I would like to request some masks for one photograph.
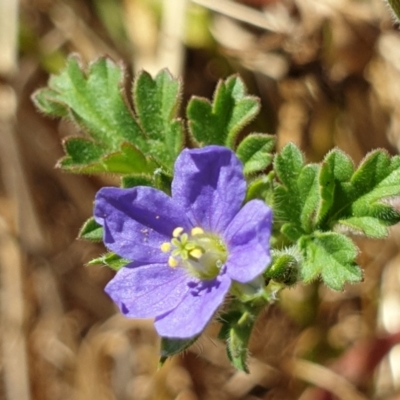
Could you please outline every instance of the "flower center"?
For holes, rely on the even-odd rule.
[[[183,266],[192,275],[202,279],[211,279],[217,276],[221,268],[224,264],[227,258],[227,250],[223,241],[216,235],[209,233],[205,233],[203,229],[199,227],[194,227],[189,234],[185,233],[183,227],[176,227],[172,234],[172,238],[170,242],[166,242],[161,245],[161,251],[165,253],[171,253],[167,264],[173,268],[179,266]]]

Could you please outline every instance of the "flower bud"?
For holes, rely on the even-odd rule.
[[[291,249],[288,251],[276,252],[272,258],[272,262],[270,266],[267,270],[265,274],[266,277],[272,279],[277,282],[282,283],[289,286],[294,284],[298,281],[299,269],[300,266],[299,257],[296,256]]]

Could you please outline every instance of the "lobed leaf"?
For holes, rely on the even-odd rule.
[[[339,220],[338,224],[343,226],[347,228],[354,233],[361,233],[368,237],[375,238],[382,238],[388,236],[388,229],[386,225],[376,218],[370,217],[350,217],[350,218]]]
[[[297,178],[301,171],[303,167],[304,163],[303,155],[296,145],[289,143],[276,156],[274,164],[275,170],[277,176],[283,184],[287,187],[291,187],[296,185]]]
[[[242,128],[255,118],[258,113],[260,108],[259,99],[255,97],[247,95],[244,83],[238,76],[233,76],[224,81],[220,81],[215,91],[212,103],[206,99],[197,97],[193,97],[189,102],[186,110],[187,114],[189,129],[194,138],[202,145],[208,145],[212,144],[221,145],[225,145],[233,149],[238,134]]]
[[[47,88],[43,88],[35,92],[32,98],[34,102],[38,109],[47,114],[52,116],[59,117],[67,117],[69,113],[68,108],[65,104],[58,99],[56,95],[52,89]]]
[[[276,173],[281,183],[276,185],[274,193],[274,202],[276,219],[282,224],[281,231],[289,240],[296,241],[302,235],[313,231],[315,224],[315,215],[320,199],[318,180],[319,166],[315,164],[304,165],[303,157],[300,151],[294,144],[290,143],[283,148],[281,153],[277,154],[274,163]]]
[[[339,210],[346,209],[346,204],[349,200],[349,185],[345,183],[349,181],[354,171],[353,162],[345,153],[338,149],[334,149],[328,153],[322,162],[319,177],[319,181],[321,197],[321,201],[318,208],[316,218],[319,224],[323,221],[329,211],[333,208]]]
[[[315,225],[315,218],[314,218],[317,206],[320,201],[320,196],[318,184],[318,178],[319,166],[315,164],[307,164],[302,170],[298,177],[297,184],[299,191],[299,197],[301,206],[300,221],[301,226],[305,232],[309,232],[313,230]]]
[[[307,283],[315,279],[320,276],[325,284],[332,289],[337,290],[342,290],[346,282],[356,283],[362,280],[362,272],[355,262],[357,254],[357,248],[353,242],[347,237],[341,234],[333,232],[320,232],[316,231],[311,235],[302,237],[299,242],[299,247],[302,252],[304,258],[301,272],[302,280]]]
[[[63,146],[66,156],[59,161],[59,166],[66,169],[80,169],[84,167],[89,164],[96,163],[105,153],[105,149],[93,141],[87,138],[77,137],[69,137],[63,141]]]
[[[106,58],[102,58],[90,64],[87,74],[83,72],[77,57],[70,57],[65,68],[60,74],[51,77],[47,88],[39,90],[33,95],[33,99],[38,108],[49,115],[62,116],[66,114],[91,136],[98,144],[108,150],[117,151],[122,142],[127,141],[140,147],[145,145],[145,138],[139,126],[136,122],[124,99],[121,89],[124,78],[124,72],[121,66]]]
[[[335,149],[328,153],[320,165],[310,164],[304,165],[302,154],[293,144],[288,144],[275,158],[274,164],[276,173],[279,180],[274,189],[274,205],[275,217],[281,232],[290,242],[298,242],[303,254],[304,262],[301,269],[301,277],[306,283],[320,276],[325,284],[333,289],[341,290],[346,282],[359,282],[362,278],[362,272],[355,262],[357,249],[350,239],[339,233],[331,231],[334,229],[366,235],[375,238],[387,237],[389,226],[400,221],[400,213],[393,205],[392,198],[400,195],[400,156],[391,157],[384,150],[377,150],[367,155],[356,171],[350,158],[340,150]]]
[[[327,230],[331,229],[336,225],[344,226],[353,231],[372,237],[380,238],[388,235],[387,227],[400,221],[400,213],[390,206],[390,198],[400,195],[400,162],[398,156],[391,158],[384,150],[376,150],[367,155],[355,172],[352,163],[348,157],[338,150],[334,150],[326,156],[322,165],[319,179],[321,187],[321,195],[322,201],[318,213],[318,225],[320,229]]]
[[[273,208],[273,193],[274,179],[275,175],[274,171],[270,171],[267,175],[261,175],[249,182],[247,189],[245,201],[247,202],[253,199],[260,199],[265,201],[269,206]]]
[[[149,139],[149,152],[158,160],[172,169],[173,164],[176,158],[183,146],[183,130],[182,123],[176,117],[179,105],[181,93],[180,82],[172,77],[170,73],[165,69],[158,73],[154,79],[145,71],[140,72],[135,80],[134,85],[133,95],[136,113],[141,127]]]
[[[124,69],[107,58],[102,58],[90,64],[88,71],[84,72],[77,57],[70,57],[65,68],[59,75],[51,77],[47,88],[38,90],[33,96],[33,100],[38,108],[49,115],[72,119],[88,136],[67,138],[64,143],[65,156],[57,165],[72,172],[83,173],[109,172],[123,174],[150,174],[160,166],[168,171],[172,170],[173,164],[183,145],[183,130],[181,121],[176,118],[180,97],[180,85],[178,80],[174,80],[167,71],[161,71],[154,79],[146,72],[140,73],[135,80],[133,94],[136,117],[125,100],[125,95],[122,89],[124,82]]]
[[[254,133],[245,137],[239,145],[236,151],[238,158],[242,161],[244,168],[244,174],[249,175],[255,173],[261,172],[271,164],[273,157],[271,153],[275,145],[275,138],[270,135]]]

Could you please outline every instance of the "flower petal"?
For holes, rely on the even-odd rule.
[[[174,338],[191,338],[202,332],[205,327],[210,320],[217,309],[222,303],[226,294],[230,287],[231,281],[228,276],[225,274],[219,276],[211,281],[204,281],[200,282],[187,293],[181,302],[176,308],[169,312],[156,318],[155,323],[156,329],[160,336]]]
[[[200,226],[205,230],[217,233],[222,233],[239,210],[245,196],[246,184],[243,174],[243,165],[231,150],[218,146],[208,146],[201,149],[184,150],[179,156],[175,164],[175,174],[172,184],[172,196],[175,201],[184,208],[193,225]]]
[[[231,279],[243,283],[249,282],[264,271],[270,262],[269,240],[270,240],[272,220],[272,210],[260,200],[252,200],[243,207],[235,217],[224,233],[223,237],[228,248],[229,255],[226,263],[227,273]]]
[[[181,226],[187,230],[190,226],[182,208],[175,204],[170,197],[158,190],[148,187],[136,187],[132,189],[123,189],[107,187],[102,189],[96,194],[94,213],[96,221],[104,227],[104,243],[110,250],[127,259],[139,262],[149,263],[166,262],[168,256],[160,251],[160,245],[171,240],[172,232],[176,227]]]
[[[118,271],[114,278],[106,285],[105,290],[118,306],[123,314],[129,317],[136,318],[154,318],[155,316],[163,314],[173,309],[179,304],[190,289],[188,285],[188,277],[184,269],[177,268],[173,269],[168,267],[164,264],[153,264],[136,267],[127,266]]]

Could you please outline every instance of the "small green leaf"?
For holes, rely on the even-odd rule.
[[[379,203],[371,204],[369,208],[368,213],[370,215],[374,218],[378,219],[387,226],[394,225],[400,221],[400,213],[390,205],[390,198],[389,200],[389,204]]]
[[[167,358],[180,353],[184,351],[194,343],[200,336],[196,336],[196,337],[188,339],[163,338],[161,338],[160,360],[159,362],[162,367]]]
[[[132,262],[131,261],[124,259],[112,252],[110,252],[103,255],[88,262],[88,265],[104,265],[114,270],[115,271],[117,271],[124,267],[128,264]]]
[[[351,210],[354,216],[377,216],[377,205],[385,199],[400,195],[400,170],[397,157],[393,157],[393,159],[389,161],[387,154],[381,151],[376,151],[369,155],[360,166],[352,180],[353,187],[355,188],[355,193],[358,197],[352,205]],[[388,215],[390,224],[398,222],[400,217],[399,213],[394,211],[393,216]],[[384,207],[379,208],[383,210],[388,207]],[[362,186],[365,182],[365,187]]]
[[[355,172],[351,162],[348,157],[338,150],[334,150],[325,159],[321,168],[320,179],[322,201],[318,214],[318,227],[322,230],[331,230],[338,224],[372,237],[385,237],[387,233],[386,227],[394,224],[400,221],[400,212],[396,211],[390,204],[392,197],[400,195],[400,161],[398,156],[390,158],[384,150],[376,150],[367,155]]]
[[[267,175],[262,175],[251,181],[248,185],[247,190],[246,197],[245,201],[247,202],[253,199],[259,199],[264,200],[271,208],[273,204],[273,182],[275,175],[274,171],[270,171]]]
[[[151,159],[145,157],[142,152],[133,145],[125,142],[121,146],[120,151],[111,153],[102,157],[103,149],[98,148],[96,144],[86,139],[71,137],[64,142],[64,148],[67,156],[59,161],[58,166],[71,172],[92,174],[101,172],[127,174],[138,173],[149,174],[155,169],[156,165]]]
[[[148,137],[149,151],[156,159],[162,161],[163,164],[171,168],[176,158],[183,146],[183,130],[181,121],[176,119],[181,95],[180,81],[173,78],[166,69],[158,73],[154,79],[146,72],[142,71],[135,80],[134,85],[134,99],[135,109],[141,126],[143,130]]]
[[[312,231],[315,225],[315,215],[320,199],[318,183],[318,178],[319,166],[315,164],[309,164],[304,167],[299,175],[297,182],[297,186],[299,191],[299,197],[301,201],[302,207],[300,215],[300,220],[301,226],[306,233]]]
[[[224,81],[220,81],[215,91],[212,104],[208,100],[203,98],[193,97],[189,102],[187,109],[187,115],[189,122],[189,129],[194,138],[203,145],[215,144],[218,145],[225,145],[233,149],[234,148],[237,136],[243,127],[253,120],[258,113],[260,108],[259,99],[255,97],[247,95],[244,83],[238,76],[233,76]]]
[[[58,166],[62,168],[69,169],[74,169],[72,168],[80,169],[85,167],[86,165],[94,163],[105,154],[105,150],[97,144],[89,139],[80,137],[69,137],[63,141],[63,145],[66,156],[59,161]]]
[[[58,116],[65,116],[65,112],[57,112],[61,107],[68,112],[69,116],[92,137],[95,142],[112,151],[117,151],[122,142],[127,141],[140,147],[145,145],[145,140],[140,128],[133,117],[132,113],[126,104],[120,88],[124,78],[124,72],[122,68],[107,58],[102,58],[90,64],[87,74],[83,72],[77,57],[69,57],[66,67],[61,73],[50,78],[48,88],[37,91],[33,96],[34,102],[43,112]]]
[[[376,218],[370,217],[350,217],[350,218],[338,221],[338,224],[349,228],[352,232],[365,234],[363,235],[373,238],[383,238],[388,236],[388,229],[386,225]]]
[[[93,217],[91,217],[85,222],[80,231],[78,235],[79,238],[91,241],[97,242],[101,242],[103,238],[103,227],[96,222]]]
[[[101,159],[101,167],[103,171],[116,173],[127,174],[135,173],[150,174],[157,166],[157,164],[147,157],[135,146],[129,143],[123,143],[121,146],[120,151],[112,153]],[[99,167],[99,173],[101,170]],[[95,169],[97,173],[97,169]]]
[[[299,246],[304,258],[301,274],[303,281],[307,283],[321,276],[324,283],[329,287],[335,290],[342,290],[346,282],[353,283],[358,282],[362,280],[362,273],[355,261],[357,254],[357,248],[351,240],[345,236],[341,234],[333,232],[314,232],[314,234],[302,237],[299,242]]]
[[[239,145],[236,151],[237,156],[242,162],[244,166],[244,173],[247,175],[260,172],[271,164],[273,157],[271,153],[275,145],[275,139],[273,136],[262,134],[254,134],[247,135]]]
[[[345,182],[349,182],[354,171],[354,166],[350,158],[345,153],[338,149],[334,149],[327,154],[322,163],[319,176],[319,182],[321,189],[321,200],[319,208],[317,212],[317,220],[320,224],[332,207],[339,210],[345,208],[349,198],[346,188],[350,185]]]
[[[220,317],[222,324],[221,330],[218,337],[221,339],[226,341],[227,345],[227,351],[228,357],[235,368],[248,373],[249,371],[247,366],[248,348],[250,338],[258,312],[252,312],[251,308],[243,312],[237,311],[233,311],[226,313]]]
[[[68,117],[68,107],[56,97],[51,89],[44,88],[39,90],[34,94],[32,98],[37,108],[46,114],[57,117]]]
[[[135,80],[133,94],[137,118],[125,100],[125,94],[122,89],[124,85],[124,69],[105,57],[90,64],[87,73],[83,70],[77,57],[70,57],[64,70],[58,75],[51,77],[47,88],[41,89],[34,94],[33,99],[38,108],[49,115],[72,119],[88,136],[84,138],[68,138],[63,145],[67,155],[57,164],[71,172],[84,173],[109,172],[123,174],[136,174],[151,173],[160,166],[169,171],[183,146],[184,134],[182,124],[177,115],[181,92],[179,81],[173,79],[167,71],[161,71],[153,80],[147,72],[140,73]]]
[[[345,153],[339,149],[332,149],[325,157],[323,163],[328,164],[336,180],[340,182],[344,182],[350,180],[354,172],[354,166],[353,162],[349,156]]]
[[[303,157],[300,151],[295,145],[290,143],[284,147],[280,153],[276,155],[274,163],[276,173],[282,184],[276,184],[274,191],[274,210],[277,221],[282,224],[281,231],[289,240],[296,241],[301,236],[306,233],[311,233],[314,229],[316,221],[315,215],[320,201],[320,197],[318,181],[319,166],[315,164],[304,165]]]
[[[297,179],[299,175],[304,164],[303,156],[300,150],[293,143],[289,143],[276,155],[274,163],[275,171],[278,177],[283,184],[287,187],[292,187],[296,185]]]
[[[388,154],[381,150],[375,150],[366,156],[351,179],[352,186],[356,196],[358,197],[372,191],[375,187],[385,179],[391,170],[390,166],[391,162]]]

